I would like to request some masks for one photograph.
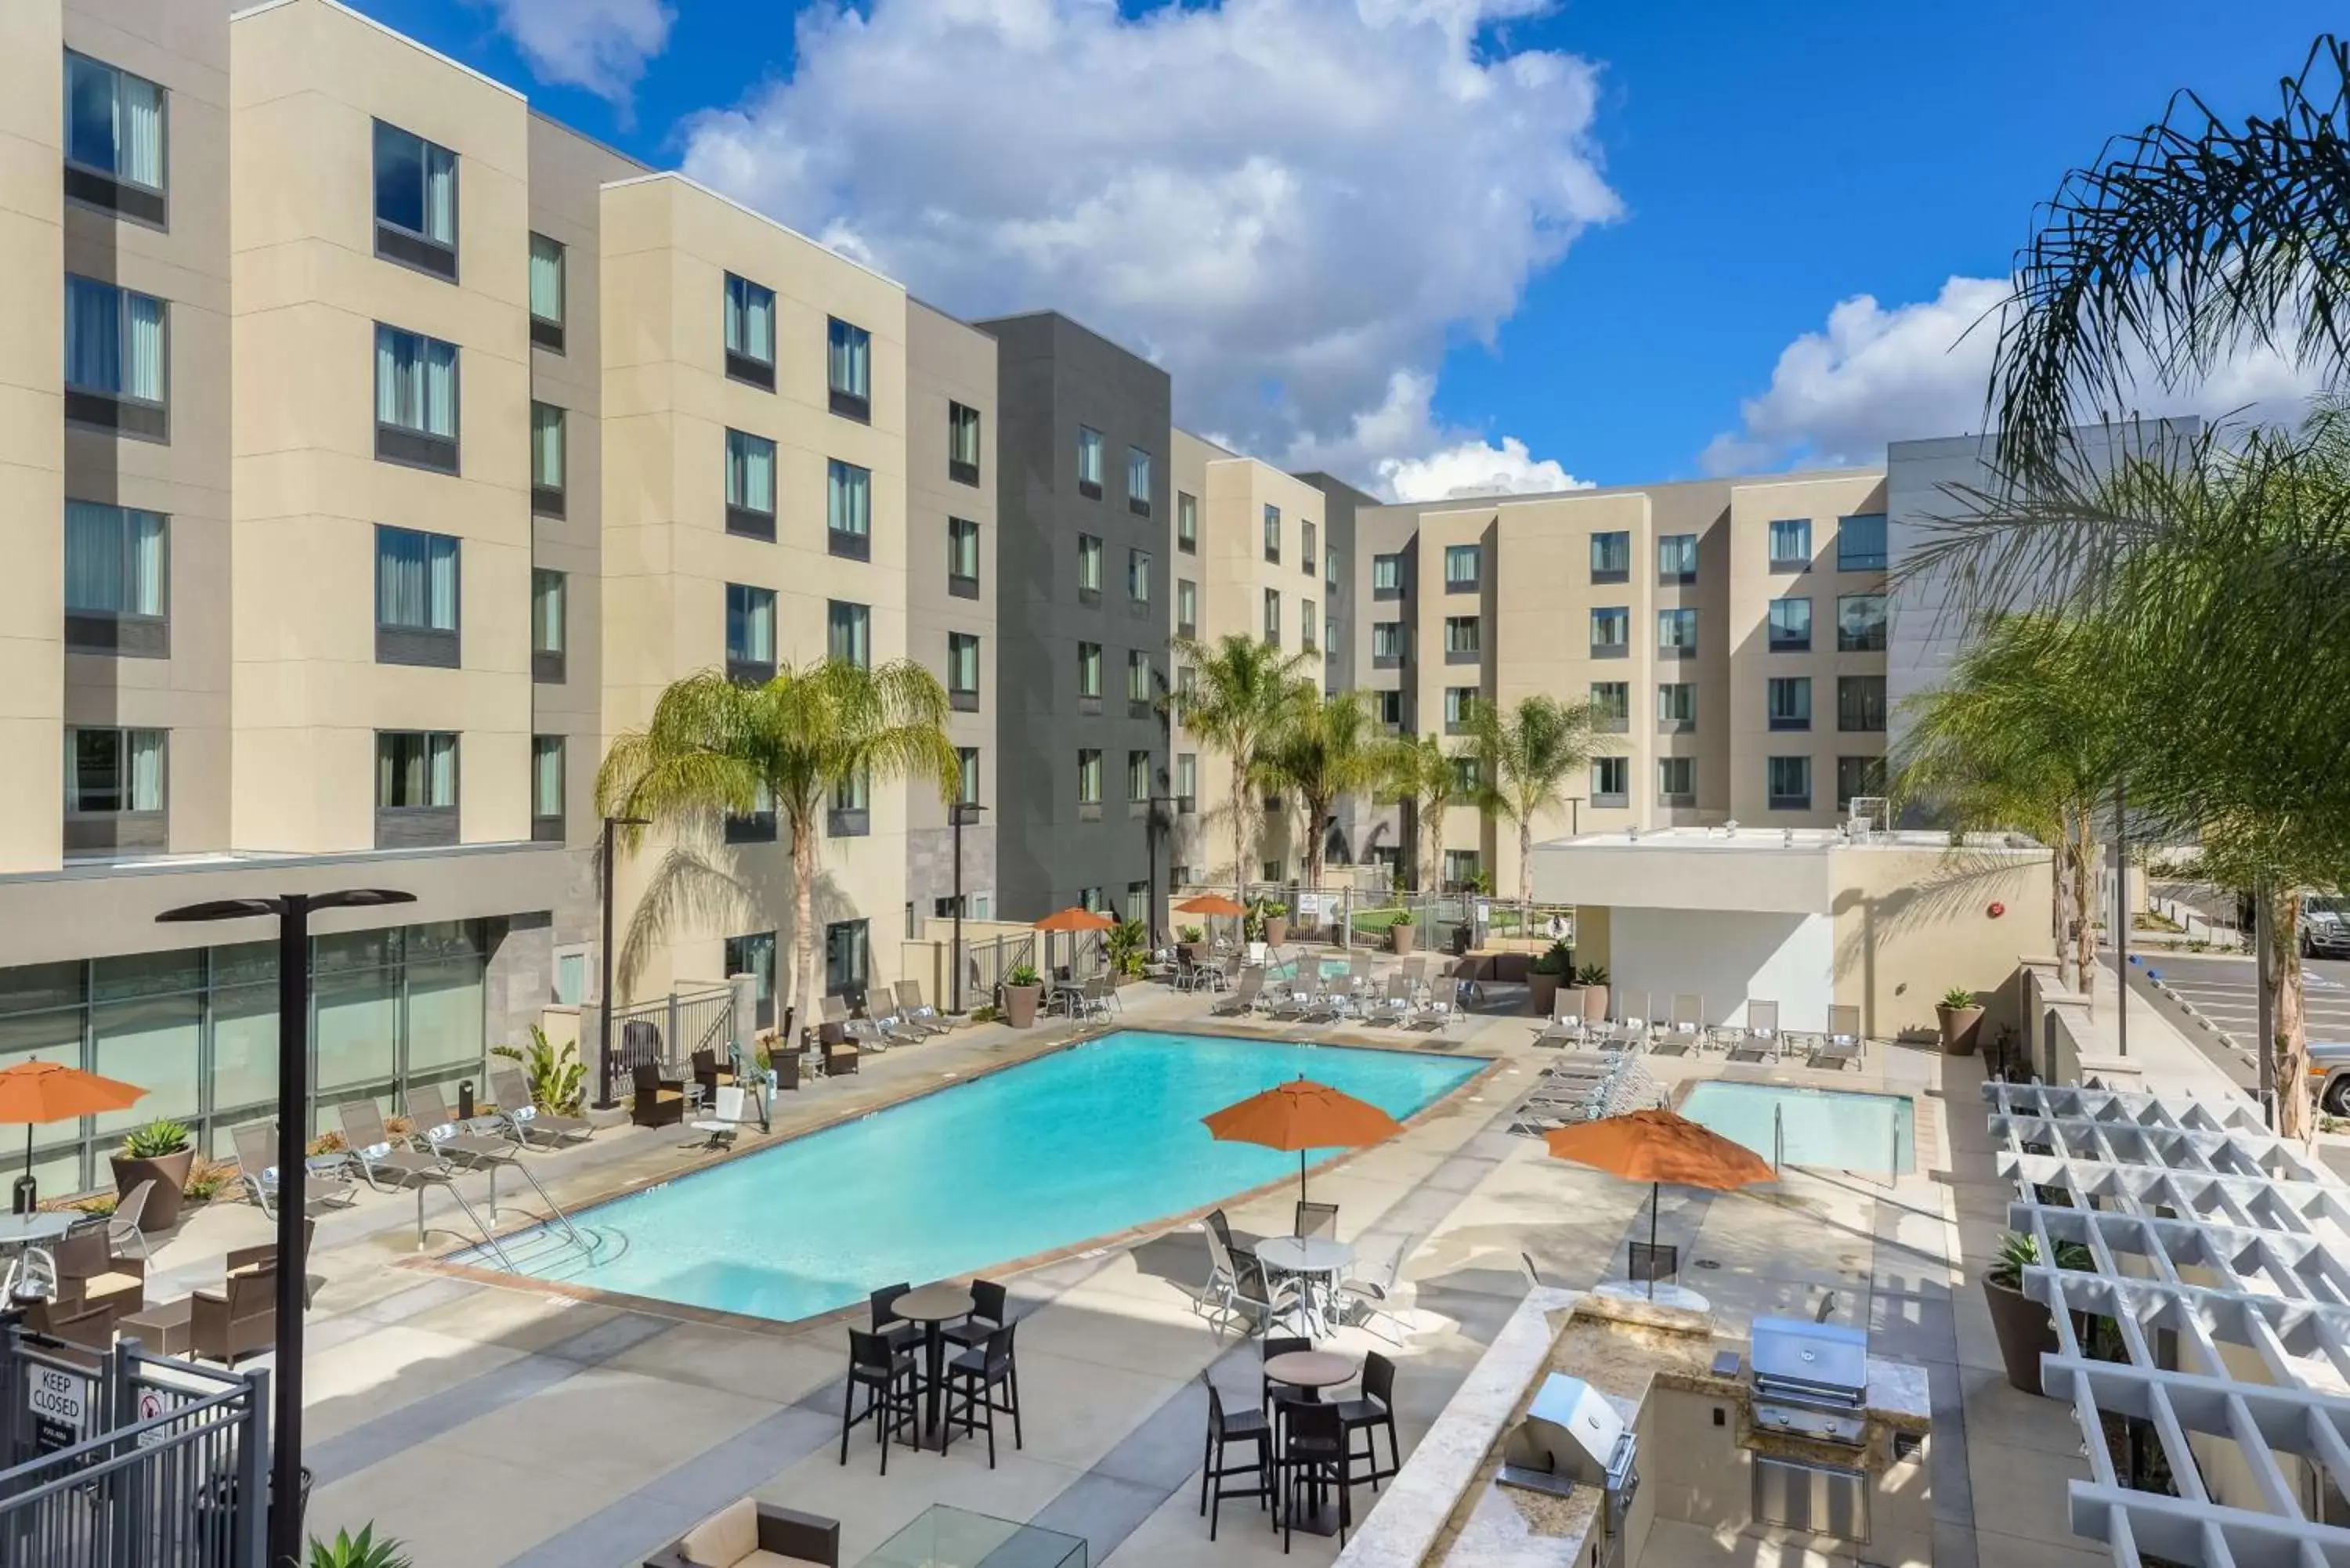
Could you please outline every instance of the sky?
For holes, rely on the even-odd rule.
[[[658,167],[679,167],[967,317],[1056,307],[1168,368],[1180,424],[1274,462],[1330,470],[1381,494],[1409,499],[1881,462],[1884,441],[1980,426],[1990,335],[1967,328],[1998,306],[2034,207],[2111,135],[2144,126],[2183,87],[2233,116],[2269,107],[2334,9],[2304,0],[2218,7],[2204,0],[1982,0],[1962,6],[1800,0],[354,0],[359,9],[526,92],[540,109]],[[2314,389],[2298,368],[2253,354],[2208,387],[2148,397],[2148,411],[2280,403]]]

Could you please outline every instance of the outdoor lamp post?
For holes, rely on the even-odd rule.
[[[1579,813],[1580,805],[1585,803],[1585,796],[1575,796],[1566,798],[1571,809],[1571,836],[1579,836]]]
[[[1146,898],[1147,923],[1147,946],[1155,950],[1159,945],[1159,915],[1157,846],[1161,826],[1160,807],[1180,805],[1180,796],[1154,794],[1146,799],[1146,833],[1148,861],[1148,890]]]
[[[279,1148],[275,1329],[276,1360],[267,1559],[270,1568],[287,1568],[303,1561],[301,1469],[304,1296],[307,1259],[303,1250],[308,1097],[308,1015],[311,973],[308,917],[315,911],[413,903],[411,893],[383,888],[354,888],[320,893],[286,893],[276,897],[222,900],[172,909],[156,917],[159,923],[209,922],[275,916],[279,923],[278,983],[279,1012],[277,1136]],[[252,1500],[239,1498],[238,1507],[252,1507]]]
[[[609,1111],[617,1103],[614,1096],[611,1067],[611,1016],[613,988],[615,843],[617,828],[650,826],[646,818],[608,816],[602,819],[600,844],[601,897],[600,987],[598,994],[598,1096],[594,1108]]]
[[[951,1012],[959,1014],[962,1012],[964,963],[962,941],[962,924],[964,907],[962,882],[962,830],[967,822],[972,822],[987,808],[976,803],[957,802],[950,806],[950,816],[953,833],[952,851],[953,867],[953,928],[951,961],[953,972]]]

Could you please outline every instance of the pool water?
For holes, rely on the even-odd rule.
[[[527,1232],[506,1248],[524,1273],[620,1293],[788,1322],[856,1303],[879,1285],[958,1276],[1195,1209],[1297,1170],[1297,1155],[1211,1139],[1201,1116],[1301,1074],[1406,1117],[1431,1104],[1487,1064],[1480,1059],[1124,1030],[619,1199],[574,1216],[594,1242],[592,1255],[556,1244],[552,1231]],[[480,1251],[464,1261],[497,1266]]]
[[[1679,1113],[1771,1159],[1773,1155],[1775,1127],[1784,1164],[1875,1172],[1908,1173],[1915,1169],[1914,1106],[1908,1097],[1707,1079],[1690,1087],[1677,1107]]]

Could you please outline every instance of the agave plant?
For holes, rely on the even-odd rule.
[[[391,1537],[375,1540],[371,1524],[363,1526],[356,1537],[339,1529],[332,1543],[312,1536],[307,1568],[413,1568],[412,1561],[400,1542]]]
[[[190,1147],[191,1134],[186,1124],[172,1119],[158,1119],[130,1131],[124,1139],[124,1155],[130,1159],[152,1159],[164,1158],[181,1152]]]
[[[584,1097],[584,1067],[572,1043],[567,1041],[558,1048],[552,1044],[541,1026],[532,1024],[528,1047],[503,1045],[493,1046],[491,1054],[521,1064],[533,1106],[555,1114],[573,1116],[579,1112]]]

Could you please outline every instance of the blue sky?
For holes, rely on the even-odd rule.
[[[2226,8],[2174,0],[1969,5],[1493,0],[1234,0],[1170,11],[1091,0],[873,0],[844,21],[828,6],[801,48],[790,8],[750,0],[357,0],[363,10],[527,91],[542,109],[658,165],[681,165],[892,273],[922,296],[969,313],[1055,304],[1163,359],[1178,376],[1178,418],[1280,461],[1325,462],[1396,493],[1440,493],[1461,483],[1628,483],[1835,460],[1874,461],[1886,438],[1963,429],[1980,404],[1981,354],[1950,341],[1990,302],[2036,201],[2110,133],[2137,127],[2184,85],[2238,113],[2272,101],[2274,78],[2298,67],[2329,8],[2287,0]],[[2246,382],[2260,396],[2296,388],[2287,369]]]

